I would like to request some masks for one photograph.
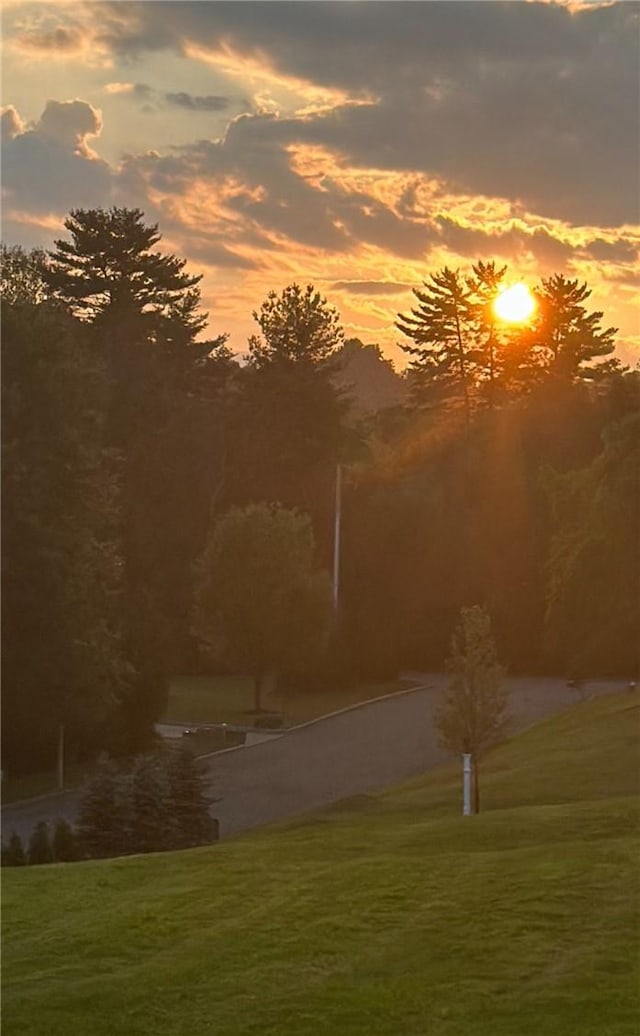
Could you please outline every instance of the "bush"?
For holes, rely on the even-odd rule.
[[[87,855],[100,857],[181,849],[211,842],[217,838],[217,823],[210,818],[201,769],[186,745],[154,755],[136,757],[129,772],[119,771],[113,763],[104,762],[81,803],[79,815],[79,832],[83,848]]]
[[[80,804],[78,819],[78,834],[83,852],[90,857],[106,857],[122,855],[135,850],[131,850],[132,810],[132,799],[127,776],[119,771],[115,763],[103,757],[100,761],[96,775],[90,784]]]
[[[44,864],[53,862],[53,853],[50,839],[48,826],[44,821],[40,821],[36,826],[29,840],[28,855],[28,863],[31,865]]]
[[[169,779],[170,795],[168,806],[173,821],[172,842],[171,848],[186,848],[213,841],[218,837],[217,824],[210,817],[201,767],[188,751],[182,747],[169,753],[167,770]]]
[[[24,866],[27,861],[22,841],[19,835],[15,831],[11,835],[7,846],[2,845],[1,860],[2,866]]]
[[[55,825],[52,843],[53,857],[56,862],[69,862],[77,860],[81,857],[80,848],[78,838],[73,828],[65,819],[62,818],[57,820]]]

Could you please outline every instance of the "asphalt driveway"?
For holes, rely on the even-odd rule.
[[[438,746],[433,719],[434,709],[448,681],[444,674],[421,674],[422,686],[344,710],[286,732],[275,739],[205,757],[210,795],[215,799],[210,810],[219,821],[221,838],[279,820],[289,818],[354,795],[378,791],[434,768],[447,757]],[[525,677],[508,679],[513,733],[576,703],[577,695],[563,680]],[[54,821],[58,816],[74,821],[81,792],[75,791],[5,806],[2,811],[3,837],[6,841],[14,829],[26,839],[38,820]],[[591,695],[625,690],[625,681],[596,681],[586,684],[584,694]]]

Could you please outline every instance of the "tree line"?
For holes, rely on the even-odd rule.
[[[441,665],[459,608],[480,601],[492,614],[501,655],[512,668],[591,674],[633,671],[639,616],[633,565],[638,520],[639,379],[614,358],[615,334],[588,305],[588,287],[559,273],[538,284],[536,314],[525,327],[507,328],[494,319],[491,299],[509,271],[480,261],[469,272],[438,270],[414,293],[415,307],[396,321],[410,362],[403,376],[394,375],[378,350],[345,340],[338,313],[313,286],[290,285],[268,296],[254,314],[257,330],[241,363],[230,352],[224,332],[206,339],[198,278],[187,273],[185,260],[159,251],[160,233],[137,208],[73,211],[65,223],[67,234],[48,253],[3,247],[2,312],[4,761],[9,773],[50,766],[60,725],[74,756],[145,751],[164,707],[169,675],[235,664],[254,674],[258,690],[272,677],[307,685]],[[331,617],[329,578],[336,464],[344,465],[343,541],[339,611]],[[352,405],[364,360],[398,388],[393,405],[374,410]],[[284,572],[291,558],[288,590],[274,609],[269,572]]]

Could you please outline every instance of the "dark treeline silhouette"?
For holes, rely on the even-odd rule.
[[[269,295],[254,315],[258,329],[242,364],[228,352],[225,333],[204,341],[198,278],[186,274],[184,260],[155,250],[161,236],[138,209],[72,211],[52,252],[3,248],[3,736],[4,766],[11,773],[51,766],[61,723],[71,756],[92,756],[102,749],[125,755],[146,749],[164,705],[171,673],[200,671],[206,665],[193,616],[201,562],[215,524],[231,509],[271,503],[308,514],[321,565],[330,569],[336,464],[344,469],[341,589],[338,614],[324,659],[295,665],[295,685],[386,676],[399,668],[441,666],[460,607],[480,601],[491,614],[501,657],[512,668],[574,676],[635,673],[639,622],[637,572],[640,379],[614,359],[614,329],[602,329],[602,314],[588,311],[589,288],[560,274],[539,283],[536,313],[526,327],[504,327],[494,317],[491,301],[508,271],[480,261],[466,274],[444,268],[415,290],[415,307],[397,320],[412,362],[404,376],[396,375],[374,346],[344,340],[337,312],[314,288],[293,284]]]

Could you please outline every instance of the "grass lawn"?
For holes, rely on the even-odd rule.
[[[311,1036],[544,1036],[637,1036],[639,1013],[638,738],[639,696],[630,694],[588,701],[502,745],[487,758],[482,775],[483,814],[461,819],[458,766],[448,767],[379,796],[361,796],[310,816],[206,848],[181,853],[4,871],[3,1036]]]
[[[2,801],[5,805],[14,802],[58,791],[57,770],[50,770],[37,773],[3,779],[2,788]],[[94,768],[89,763],[85,765],[73,765],[65,768],[64,779],[64,785],[65,789],[73,788],[83,783]]]
[[[252,678],[239,675],[217,676],[178,676],[171,680],[167,709],[162,721],[189,724],[224,722],[243,724],[252,723],[254,703]],[[287,696],[266,696],[264,704],[266,709],[281,713],[286,727],[305,722],[339,709],[406,688],[408,684],[396,680],[385,683],[363,683],[341,689]]]

